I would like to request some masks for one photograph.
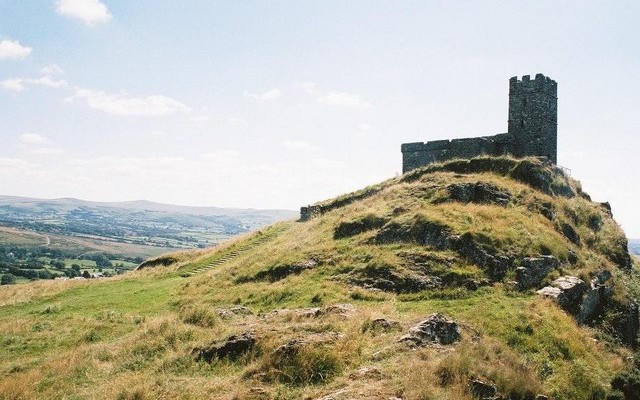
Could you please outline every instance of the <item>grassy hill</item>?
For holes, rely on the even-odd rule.
[[[534,159],[483,158],[433,165],[338,198],[318,203],[322,215],[307,222],[283,221],[210,250],[183,251],[151,260],[132,274],[96,281],[39,282],[0,289],[0,399],[66,398],[71,399],[443,399],[466,399],[501,396],[511,399],[533,399],[542,394],[554,399],[620,399],[638,377],[632,361],[638,332],[636,299],[640,298],[638,267],[627,253],[627,242],[606,204],[593,203],[576,182],[557,169]],[[557,297],[537,293],[543,286]],[[423,320],[422,333],[414,327]]]

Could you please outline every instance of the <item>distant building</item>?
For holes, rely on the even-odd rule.
[[[557,163],[557,83],[553,80],[538,73],[532,81],[529,75],[522,76],[522,81],[513,76],[509,81],[508,132],[491,136],[472,138],[409,143],[402,144],[401,149],[403,156],[403,173],[428,164],[458,158],[467,159],[482,155],[498,156],[507,154],[517,157],[534,156],[545,157],[553,163]]]

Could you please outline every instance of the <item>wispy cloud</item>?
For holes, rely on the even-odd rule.
[[[67,87],[68,83],[64,80],[57,80],[52,78],[51,76],[46,75],[39,78],[31,78],[27,79],[21,78],[13,78],[0,81],[0,88],[10,91],[16,92],[20,92],[26,89],[27,85],[32,85],[43,86],[53,88],[58,88]]]
[[[360,109],[365,109],[372,108],[373,104],[365,100],[359,95],[341,91],[331,90],[332,91],[323,90],[314,82],[304,82],[293,85],[298,90],[314,97],[319,103],[327,105],[345,108]]]
[[[93,26],[108,22],[112,17],[106,5],[99,0],[58,0],[56,10],[58,13],[64,16],[81,20],[83,22],[88,26]]]
[[[25,88],[24,84],[22,79],[17,78],[15,79],[8,79],[1,81],[0,82],[0,88],[4,89],[5,90],[16,92],[20,92],[24,90]]]
[[[22,59],[27,57],[31,52],[33,48],[23,46],[17,41],[13,41],[4,39],[6,40],[0,40],[0,59]]]
[[[62,74],[64,73],[63,69],[56,64],[51,64],[47,66],[43,68],[42,67],[41,73],[46,76],[57,75]]]
[[[43,155],[60,153],[61,149],[53,145],[50,139],[42,135],[30,132],[26,132],[19,137],[18,142],[18,149],[25,153],[30,154]]]
[[[143,116],[148,117],[169,115],[180,112],[188,112],[192,109],[186,105],[169,97],[161,95],[152,95],[144,97],[132,97],[125,93],[109,93],[102,91],[79,88],[75,88],[75,97],[86,101],[87,105],[92,108],[108,114],[119,116]]]
[[[332,91],[327,94],[320,97],[318,101],[323,104],[340,107],[347,108],[367,109],[373,107],[372,104],[364,100],[358,95],[345,92]]]
[[[297,140],[286,140],[282,142],[283,147],[284,147],[291,150],[312,150],[316,149],[316,147],[305,141]]]
[[[282,96],[281,90],[275,88],[268,91],[261,93],[253,93],[246,91],[244,92],[244,96],[255,100],[268,101],[274,101]]]

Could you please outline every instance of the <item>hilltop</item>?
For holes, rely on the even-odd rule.
[[[211,249],[183,251],[148,260],[134,273],[98,281],[78,282],[43,282],[0,289],[0,398],[149,399],[429,399],[433,398],[586,399],[630,399],[640,377],[633,360],[638,337],[640,285],[637,262],[629,256],[626,237],[613,218],[609,204],[592,202],[579,183],[552,165],[533,158],[483,157],[430,165],[370,187],[313,205],[318,212],[309,221],[283,221]]]

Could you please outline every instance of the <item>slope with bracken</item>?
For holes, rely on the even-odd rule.
[[[626,238],[613,219],[609,205],[592,202],[575,181],[553,166],[536,159],[517,160],[504,157],[454,161],[430,166],[341,197],[317,204],[320,216],[305,222],[286,221],[208,251],[174,253],[146,263],[147,267],[128,275],[97,282],[44,282],[0,290],[0,398],[237,399],[427,399],[435,398],[574,399],[625,398],[636,374],[632,360],[638,335],[640,286],[636,268],[627,251]]]

